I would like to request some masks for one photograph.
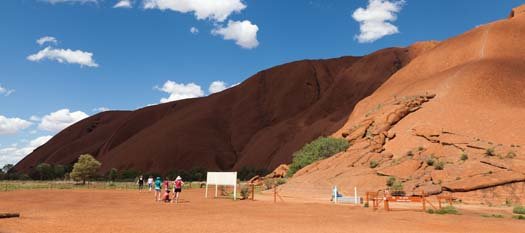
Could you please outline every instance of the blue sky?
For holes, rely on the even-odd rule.
[[[312,58],[328,58],[349,55],[363,55],[385,47],[404,46],[423,40],[442,40],[461,33],[478,25],[506,17],[512,7],[525,3],[525,0],[486,0],[482,1],[424,0],[387,1],[380,0],[150,0],[3,0],[0,9],[0,139],[0,165],[16,162],[36,146],[44,142],[65,126],[103,109],[134,109],[167,100],[208,95],[210,84],[216,80],[214,92],[243,81],[260,70],[291,61]],[[356,19],[372,28],[372,39],[360,41],[360,24]],[[46,36],[50,37],[50,42],[39,45],[37,40]],[[359,8],[363,8],[360,15],[353,14]],[[370,7],[374,1],[379,7]],[[114,7],[119,2],[123,7]]]

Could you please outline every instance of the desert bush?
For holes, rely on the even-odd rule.
[[[525,220],[525,215],[520,215],[522,214],[518,215],[514,215],[512,218],[520,220]]]
[[[468,156],[466,152],[462,152],[460,158],[463,162],[464,161],[468,160],[469,157]]]
[[[525,207],[520,205],[521,206],[515,206],[513,209],[513,213],[516,214],[525,214]]]
[[[393,196],[404,196],[405,194],[403,184],[401,181],[394,181],[392,185],[390,187],[392,197]]]
[[[133,169],[126,169],[124,170],[118,171],[118,179],[124,181],[133,181],[139,176],[141,172],[137,170]]]
[[[345,139],[325,137],[320,137],[315,140],[309,143],[304,146],[298,151],[293,154],[293,159],[288,172],[287,176],[292,176],[296,172],[302,168],[316,161],[324,159],[337,153],[344,151],[349,147],[349,142]]]
[[[506,156],[506,158],[512,158],[516,157],[516,153],[513,151],[509,151]]]
[[[491,218],[504,218],[504,216],[500,214],[481,214],[482,217]]]
[[[282,178],[279,178],[275,180],[275,183],[277,186],[285,184],[287,180]]]
[[[117,179],[118,175],[118,170],[115,168],[111,168],[109,172],[108,170],[107,177],[107,179],[110,181],[114,182]]]
[[[427,210],[427,213],[434,214],[442,214],[440,215],[449,214],[455,214],[455,215],[459,214],[459,211],[453,206],[447,206],[436,210],[432,209]]]
[[[248,199],[250,194],[248,186],[243,186],[240,191],[241,199]]]
[[[379,164],[376,160],[371,160],[369,164],[369,167],[372,168],[376,168]]]
[[[386,182],[386,184],[389,188],[390,187],[396,182],[396,178],[392,176],[389,176]]]
[[[409,157],[413,157],[414,155],[413,151],[411,150],[410,150],[406,152],[406,156]]]
[[[439,161],[434,164],[434,169],[437,170],[443,170],[445,165],[446,164],[442,161]]]
[[[431,157],[426,160],[426,164],[429,166],[433,166],[435,162],[435,159],[432,157]]]
[[[485,155],[489,156],[493,156],[497,155],[495,153],[495,148],[491,147],[489,149],[488,147],[485,151]]]

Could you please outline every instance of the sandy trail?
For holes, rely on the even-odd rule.
[[[273,204],[268,196],[260,201],[234,201],[226,199],[203,199],[203,189],[194,189],[183,192],[184,204],[163,204],[154,202],[152,193],[139,193],[135,191],[89,190],[32,190],[0,193],[0,212],[9,211],[21,213],[22,217],[18,219],[0,219],[0,233],[19,232],[151,232],[268,232],[394,232],[523,232],[525,221],[514,220],[507,217],[503,219],[483,218],[476,214],[467,212],[459,216],[438,216],[412,211],[398,211],[389,213],[356,207],[339,205],[289,202]]]

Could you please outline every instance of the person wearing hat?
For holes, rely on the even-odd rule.
[[[182,192],[182,187],[184,183],[182,180],[183,179],[179,176],[177,176],[177,177],[173,183],[174,195],[174,199],[173,197],[172,203],[174,200],[177,204],[180,196],[181,190]]]
[[[161,189],[162,181],[160,177],[157,177],[155,181],[155,199],[156,201],[160,201],[161,197]]]

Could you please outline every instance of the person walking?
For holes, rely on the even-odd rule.
[[[173,197],[172,202],[178,203],[179,198],[182,190],[182,186],[184,185],[184,182],[183,182],[181,177],[179,176],[178,175],[176,179],[173,183],[174,195],[174,199]]]
[[[155,199],[156,201],[160,201],[161,197],[161,189],[162,181],[160,177],[157,177],[154,184],[155,186]]]
[[[148,180],[147,181],[148,186],[149,188],[149,192],[153,191],[152,190],[153,185],[154,181],[153,176],[149,176]]]
[[[138,184],[139,193],[140,191],[141,193],[144,185],[144,179],[142,175],[140,175],[137,182]]]

